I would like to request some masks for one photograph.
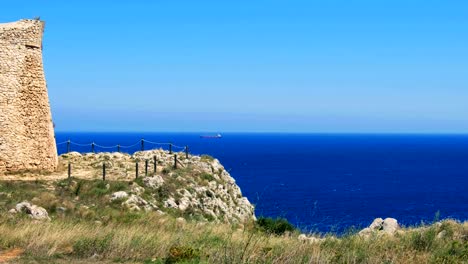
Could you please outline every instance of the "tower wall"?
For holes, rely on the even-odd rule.
[[[56,168],[58,160],[51,114],[42,60],[42,41],[44,26],[44,22],[37,20],[21,20],[17,22],[0,24],[0,172],[8,172],[24,170],[42,170],[51,171]]]

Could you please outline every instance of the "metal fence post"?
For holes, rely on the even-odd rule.
[[[67,142],[67,153],[71,152],[70,151],[70,145],[71,141],[69,139]]]
[[[135,176],[137,180],[138,176],[138,161],[136,161],[136,176]]]
[[[189,156],[189,151],[188,146],[185,146],[185,150],[186,158],[187,160]]]
[[[170,143],[169,146],[169,154],[172,154],[172,143]]]
[[[103,168],[102,166],[103,170],[103,181],[107,180],[106,179],[106,166],[104,161],[103,164]]]
[[[117,145],[117,152],[121,153],[120,152],[120,145]]]
[[[177,169],[177,154],[175,154],[174,157],[174,169]]]
[[[91,145],[91,149],[92,153],[95,153],[95,145],[94,141]]]
[[[71,177],[71,163],[68,163],[68,179],[72,178]]]
[[[144,139],[141,139],[141,151],[144,151]]]
[[[148,176],[148,160],[145,160],[145,176]]]
[[[157,160],[156,156],[153,157],[154,167],[154,173],[158,172],[157,171]]]

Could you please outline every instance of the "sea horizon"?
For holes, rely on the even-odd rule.
[[[102,131],[96,130],[97,131],[87,130],[78,131],[72,130],[55,130],[55,133],[130,133],[134,134],[136,133],[149,134],[153,133],[172,134],[215,134],[219,133],[224,134],[289,134],[320,135],[449,135],[464,135],[468,136],[468,132],[310,132],[294,131],[290,132],[274,131],[202,131],[204,130],[196,131],[149,131],[143,130],[139,131],[137,130],[133,131],[119,130]]]
[[[202,139],[199,135],[207,132],[115,132],[57,132],[58,151],[60,155],[67,151],[65,142],[70,138],[72,143],[88,145],[71,147],[71,151],[86,153],[91,151],[89,143],[95,142],[95,152],[115,152],[117,144],[128,145],[132,147],[120,151],[131,153],[141,150],[140,140],[145,138],[144,150],[159,148],[168,149],[168,141],[178,147],[175,151],[183,151],[185,146],[189,146],[190,152],[197,155],[206,154],[218,158],[239,185],[244,195],[255,205],[257,216],[283,217],[303,230],[311,230],[319,232],[342,232],[353,227],[364,227],[377,217],[394,217],[403,225],[414,225],[424,221],[431,222],[436,214],[461,220],[468,220],[466,185],[468,179],[464,176],[468,170],[468,134],[399,134],[327,133],[278,133],[226,132],[221,139]]]

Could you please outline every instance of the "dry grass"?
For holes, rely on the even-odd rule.
[[[252,223],[240,228],[223,224],[189,222],[183,223],[169,216],[159,216],[149,213],[145,217],[137,219],[130,223],[110,223],[106,225],[97,224],[93,221],[56,219],[51,222],[33,222],[29,219],[4,216],[0,218],[0,248],[22,248],[25,252],[21,261],[33,261],[43,263],[77,260],[147,263],[246,263],[462,263],[468,261],[468,224],[446,221],[440,226],[435,225],[406,232],[394,237],[378,236],[366,240],[356,235],[351,235],[338,239],[328,238],[324,242],[312,244],[300,242],[297,238],[297,234],[280,236],[266,234],[257,230]],[[447,235],[443,238],[435,238],[443,229]]]

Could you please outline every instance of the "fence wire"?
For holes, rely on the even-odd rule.
[[[93,151],[95,146],[96,147],[104,149],[129,149],[135,147],[139,145],[142,145],[143,150],[145,148],[144,143],[147,143],[151,145],[169,146],[170,149],[174,148],[180,150],[178,151],[182,151],[187,150],[187,146],[180,146],[167,142],[156,142],[143,139],[142,139],[134,144],[128,145],[119,145],[121,144],[115,145],[107,146],[94,143],[95,142],[89,143],[79,143],[69,140],[58,143],[55,144],[58,145],[68,144],[69,147],[73,145],[73,146],[84,147],[93,147],[92,149]]]

